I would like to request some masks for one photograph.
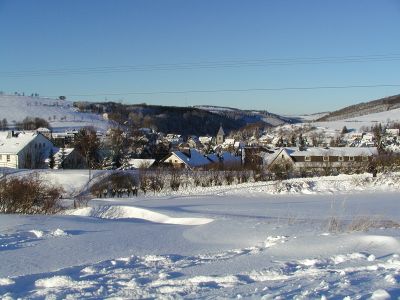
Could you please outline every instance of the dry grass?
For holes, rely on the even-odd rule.
[[[333,216],[327,220],[327,230],[332,233],[351,232],[366,232],[372,229],[382,228],[383,229],[396,228],[400,228],[400,223],[392,220],[385,219],[381,216],[358,216],[349,221],[345,221],[337,216]]]

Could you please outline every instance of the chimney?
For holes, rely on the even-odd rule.
[[[188,158],[191,158],[191,152],[189,147],[186,147],[182,149],[181,152],[185,154]]]
[[[8,139],[15,137],[17,137],[17,136],[14,131],[13,129],[12,131],[8,131],[7,138]]]

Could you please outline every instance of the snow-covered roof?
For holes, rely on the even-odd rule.
[[[208,143],[212,141],[212,137],[206,136],[200,136],[199,139],[200,142],[204,144],[204,143]]]
[[[274,152],[273,153],[265,152],[263,154],[263,160],[265,165],[269,165],[273,163],[280,155],[284,155],[286,154],[288,161],[290,158],[290,153],[294,153],[293,152],[291,149],[287,148],[279,148]]]
[[[36,131],[38,132],[49,133],[52,131],[50,129],[43,127],[38,128]]]
[[[129,159],[128,162],[129,166],[131,166],[135,168],[147,168],[153,165],[155,161],[155,159]]]
[[[210,163],[208,159],[195,149],[189,149],[190,155],[189,157],[186,153],[185,153],[181,151],[174,151],[171,153],[178,157],[181,161],[190,167],[197,167],[206,165]]]
[[[0,132],[0,153],[3,154],[16,154],[18,153],[24,148],[33,140],[37,137],[38,133],[28,132],[17,132],[12,135],[12,132],[2,131],[4,132]]]
[[[235,139],[225,139],[224,144],[227,145],[234,145],[235,141]]]
[[[328,148],[310,147],[305,150],[301,151],[297,148],[287,148],[289,155],[294,157],[303,156],[368,156],[377,155],[378,151],[376,147],[332,147]]]
[[[61,161],[63,154],[65,158],[66,157],[71,154],[74,150],[76,148],[53,148],[54,156],[54,158],[57,162],[57,160]],[[63,153],[64,151],[64,155]]]
[[[216,163],[220,161],[220,157],[215,153],[211,153],[213,154],[208,154],[207,157],[211,162]]]
[[[236,156],[232,154],[229,152],[223,152],[221,156],[224,163],[239,163],[241,162],[241,158],[240,156]]]

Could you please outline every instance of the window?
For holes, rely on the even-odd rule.
[[[339,156],[338,159],[339,162],[343,162],[344,161],[344,157],[343,156]]]
[[[323,156],[323,160],[324,162],[329,161],[329,156]]]
[[[7,162],[10,162],[10,155],[8,155],[6,156]]]
[[[306,156],[305,155],[304,160],[309,162],[310,160],[311,162],[311,156]]]
[[[349,161],[354,161],[354,156],[349,156]]]

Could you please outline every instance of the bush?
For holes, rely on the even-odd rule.
[[[233,171],[225,171],[225,174],[224,174],[227,185],[231,185],[234,181],[235,177],[235,175]]]
[[[180,186],[181,180],[181,175],[178,170],[173,170],[171,171],[170,186],[173,191],[178,191]]]
[[[121,198],[125,193],[129,197],[131,193],[133,194],[137,191],[138,181],[137,177],[133,174],[125,172],[114,172],[109,176],[98,182],[92,185],[91,190],[90,188],[91,193],[99,198],[103,196],[106,197],[111,193],[112,198],[116,195]]]
[[[27,178],[8,178],[0,181],[0,212],[3,213],[37,214],[52,214],[57,212],[62,209],[59,204],[59,200],[61,196],[62,190],[60,187],[48,186],[36,176],[34,176]]]
[[[150,188],[151,182],[150,177],[147,173],[146,171],[142,171],[141,170],[139,179],[140,181],[140,190],[142,190],[145,195]]]
[[[159,192],[164,188],[164,176],[160,173],[162,172],[154,172],[154,173],[150,175],[149,180],[150,178],[150,188],[154,193]]]

